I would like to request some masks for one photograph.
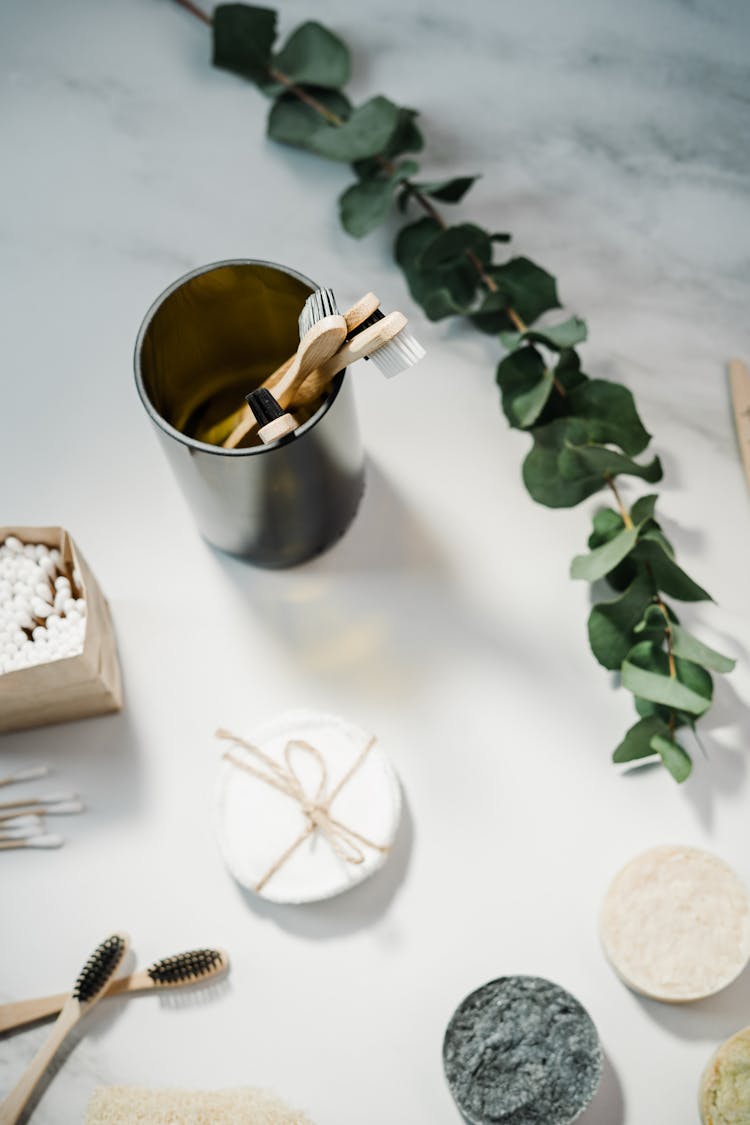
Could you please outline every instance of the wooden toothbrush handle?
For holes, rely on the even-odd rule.
[[[5,1004],[0,1008],[0,1033],[5,1032],[53,1015],[60,1011],[68,998],[69,993],[63,993]]]
[[[0,1034],[20,1027],[58,1014],[69,997],[70,993],[61,993],[0,1005]],[[153,988],[154,984],[147,972],[141,971],[112,981],[104,993],[105,998]]]
[[[391,341],[407,324],[407,318],[400,312],[393,312],[346,343],[326,362],[322,364],[306,378],[290,404],[291,408],[298,408],[312,402],[324,393],[333,378],[350,364],[376,351]]]
[[[45,1071],[67,1035],[79,1020],[82,1011],[78,1001],[68,998],[49,1036],[41,1046],[22,1077],[11,1092],[0,1105],[0,1125],[15,1125],[25,1109]]]

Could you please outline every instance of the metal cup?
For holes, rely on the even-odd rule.
[[[349,380],[338,374],[321,406],[290,437],[271,445],[229,451],[195,436],[238,409],[246,395],[297,349],[298,341],[297,318],[314,285],[304,276],[277,264],[254,260],[228,260],[196,269],[176,281],[159,296],[146,315],[137,338],[134,361],[137,390],[204,538],[218,548],[269,569],[293,566],[316,556],[337,541],[354,517],[364,488],[364,459]]]

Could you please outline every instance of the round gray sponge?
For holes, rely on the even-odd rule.
[[[598,1088],[602,1067],[602,1053],[595,1025],[581,1003],[558,985],[538,977],[512,976],[491,981],[469,995],[456,1010],[446,1030],[443,1047],[444,1070],[456,1104],[470,1125],[569,1125],[580,1115]]]

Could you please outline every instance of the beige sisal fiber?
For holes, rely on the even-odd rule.
[[[144,1088],[115,1086],[96,1088],[87,1109],[84,1125],[314,1125],[306,1115],[287,1106],[272,1094],[253,1088],[241,1088],[210,1092],[182,1090],[156,1090]]]

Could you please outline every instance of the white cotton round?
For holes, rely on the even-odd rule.
[[[32,635],[33,641],[37,643],[45,639],[46,639],[47,633],[46,629],[42,626],[37,626],[33,631]]]
[[[50,630],[56,631],[60,628],[61,620],[60,616],[56,613],[51,613],[47,618],[46,623],[47,629]]]
[[[52,606],[38,598],[37,600],[32,601],[32,606],[33,616],[44,619],[48,618],[53,612]]]
[[[221,764],[216,794],[216,828],[223,859],[238,882],[268,900],[281,903],[305,903],[332,897],[358,884],[378,870],[386,860],[396,834],[401,812],[401,793],[398,779],[384,751],[365,731],[335,716],[306,712],[290,712],[252,732],[249,741],[260,748],[284,772],[291,764],[305,794],[315,794],[321,782],[320,760],[303,748],[288,749],[296,742],[312,745],[320,753],[327,773],[326,790],[329,794],[348,775],[332,803],[331,816],[370,843],[348,850],[360,862],[346,862],[317,830],[305,836],[288,860],[276,867],[277,861],[309,825],[299,802],[225,758]],[[222,748],[266,773],[270,769],[241,746],[222,741]]]
[[[52,558],[49,555],[39,560],[39,567],[45,574],[50,575],[57,569]]]
[[[54,586],[57,591],[64,589],[69,591],[71,587],[69,579],[64,575],[59,575],[54,581]]]
[[[7,550],[13,554],[21,553],[23,545],[17,537],[13,536],[9,536],[5,540],[4,544]]]
[[[49,548],[44,544],[37,544],[34,549],[35,557],[38,562],[49,556]]]

